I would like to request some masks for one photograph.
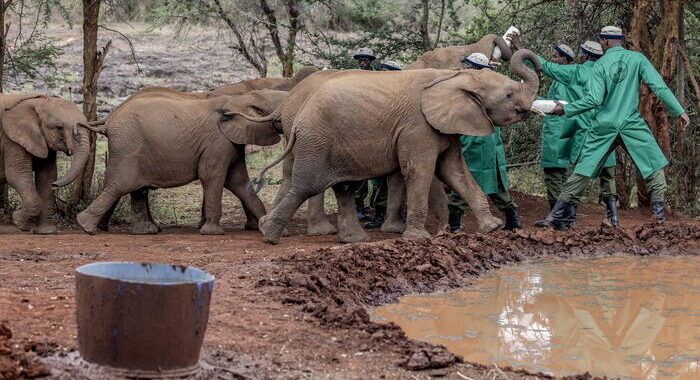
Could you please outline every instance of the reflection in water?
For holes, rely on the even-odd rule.
[[[466,288],[448,293],[404,297],[399,304],[382,306],[374,311],[373,318],[377,321],[393,321],[402,327],[410,337],[444,345],[468,361],[499,364],[560,375],[588,372],[615,377],[652,379],[657,378],[692,379],[700,376],[700,258],[690,257],[660,258],[616,257],[535,263],[493,271]]]

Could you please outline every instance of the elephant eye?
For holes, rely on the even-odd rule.
[[[506,95],[509,99],[513,97],[513,93],[511,92]]]
[[[63,130],[65,127],[62,125],[56,125],[56,129],[61,130]]]

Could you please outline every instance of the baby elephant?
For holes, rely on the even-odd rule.
[[[90,150],[89,132],[86,128],[86,119],[78,107],[73,103],[64,99],[35,94],[0,95],[0,147],[3,163],[0,167],[0,183],[6,182],[15,189],[21,198],[22,208],[13,213],[13,222],[21,231],[31,231],[37,234],[52,234],[57,232],[54,219],[55,205],[54,189],[69,184],[80,174],[88,159]],[[57,182],[56,151],[73,154],[71,166],[65,176]]]
[[[249,179],[244,158],[245,144],[273,145],[281,139],[271,124],[253,123],[231,113],[245,111],[265,115],[273,111],[287,95],[287,91],[261,90],[241,95],[206,98],[200,96],[163,89],[159,96],[158,90],[148,90],[148,94],[136,94],[116,109],[106,121],[103,130],[108,137],[109,152],[103,190],[87,209],[78,215],[77,222],[86,233],[94,234],[101,221],[108,219],[114,206],[122,196],[131,193],[134,212],[130,233],[139,234],[157,233],[159,229],[147,211],[147,189],[178,187],[198,179],[202,182],[204,196],[200,234],[224,234],[220,224],[223,187],[232,191],[241,201],[249,219],[247,227],[257,229],[257,220],[265,214],[264,206],[258,197],[245,190]]]

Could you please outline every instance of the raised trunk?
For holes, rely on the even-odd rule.
[[[51,185],[56,189],[68,185],[78,178],[83,171],[90,160],[91,152],[91,132],[84,128],[79,128],[79,145],[74,150],[70,168],[64,176]]]
[[[540,70],[540,65],[535,54],[528,50],[524,49],[517,51],[512,57],[510,61],[510,70],[524,81],[524,86],[533,96],[536,95],[539,85],[539,80],[536,70]],[[535,70],[528,66],[524,62],[526,59],[530,61],[535,68]]]
[[[513,55],[512,50],[505,40],[501,37],[496,37],[493,41],[494,46],[498,46],[501,52],[501,56],[500,58],[505,61],[509,61]]]

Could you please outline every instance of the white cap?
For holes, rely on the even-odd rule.
[[[619,27],[611,26],[606,26],[601,29],[599,36],[599,37],[607,39],[623,39],[624,35],[622,31]]]
[[[364,47],[358,49],[356,53],[353,57],[354,59],[365,58],[372,60],[376,59],[376,58],[373,53],[372,49]]]
[[[389,70],[401,70],[401,65],[394,61],[387,61],[382,63],[381,63],[380,67],[385,68]]]
[[[555,45],[554,49],[567,59],[570,62],[574,60],[574,54],[572,49],[567,45],[563,44],[560,44],[556,46]]]
[[[589,40],[580,45],[580,48],[587,54],[595,57],[599,57],[603,55],[604,53],[600,44],[597,42],[591,41]]]
[[[484,54],[480,53],[472,53],[472,54],[463,58],[462,62],[468,63],[473,65],[479,68],[489,68],[493,69],[493,67],[489,64],[490,62],[488,58]]]

